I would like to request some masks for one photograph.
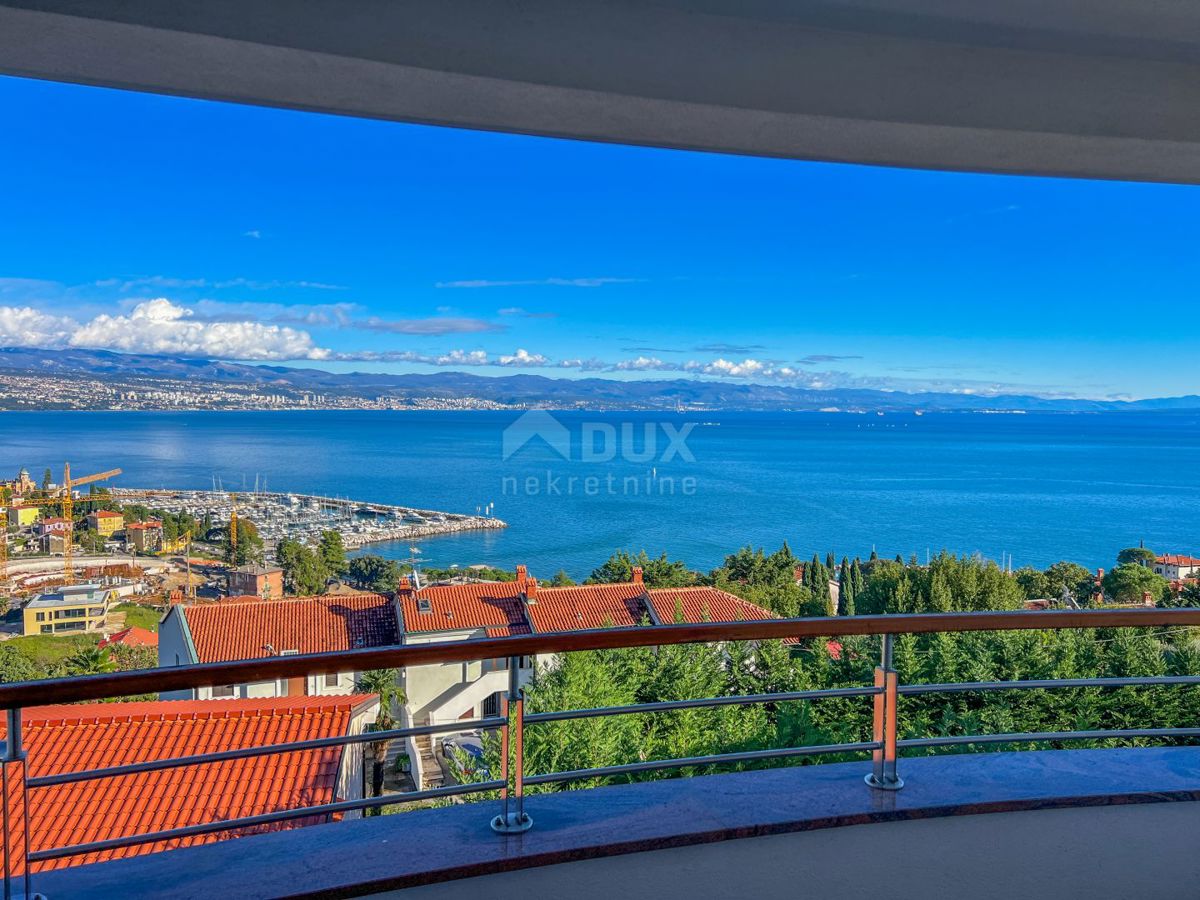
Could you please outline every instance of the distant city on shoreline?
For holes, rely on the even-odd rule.
[[[1200,395],[1133,400],[1050,397],[1011,393],[909,392],[848,388],[818,389],[697,379],[621,380],[606,378],[552,378],[540,375],[484,376],[454,371],[426,374],[336,373],[310,368],[240,364],[214,360],[103,351],[0,348],[0,410],[161,410],[376,409],[517,410],[531,408],[611,410],[725,410],[845,412],[849,413],[951,411],[982,412],[1091,412],[1200,410]]]

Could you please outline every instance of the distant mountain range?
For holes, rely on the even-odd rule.
[[[87,377],[115,384],[153,379],[202,384],[235,384],[283,393],[312,392],[338,396],[458,399],[470,398],[513,405],[615,409],[668,409],[676,407],[759,410],[978,410],[1078,412],[1200,409],[1200,395],[1131,401],[1044,398],[1026,395],[980,395],[934,392],[910,393],[862,389],[816,390],[786,386],[682,379],[625,381],[600,378],[568,379],[537,375],[483,376],[457,371],[430,374],[334,373],[316,369],[266,365],[248,365],[212,360],[79,349],[57,350],[0,347],[0,374],[57,376],[67,378]]]

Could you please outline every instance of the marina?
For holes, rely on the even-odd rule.
[[[238,518],[253,522],[268,548],[284,538],[314,544],[324,530],[339,531],[347,550],[374,543],[410,540],[464,532],[507,528],[507,523],[490,515],[472,515],[400,506],[346,498],[283,492],[252,491],[246,492],[191,490],[142,490],[127,488],[113,488],[110,495],[119,502],[137,502],[168,513],[185,512],[198,520],[208,517],[215,529],[226,527],[235,511]],[[212,540],[212,534],[197,536]]]

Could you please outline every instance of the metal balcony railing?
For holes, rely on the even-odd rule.
[[[953,745],[1103,739],[1200,737],[1200,728],[1149,728],[1003,734],[897,739],[897,704],[900,697],[934,693],[1200,684],[1200,676],[1183,676],[1067,679],[900,685],[892,661],[893,637],[901,634],[1200,625],[1200,609],[1123,609],[1086,611],[994,612],[749,621],[592,630],[281,657],[0,685],[0,706],[7,714],[8,737],[3,750],[3,806],[4,898],[12,897],[15,859],[23,859],[26,874],[38,863],[114,849],[428,799],[498,791],[501,805],[491,824],[499,833],[520,833],[534,824],[524,807],[525,787],[669,769],[828,754],[864,753],[872,757],[864,780],[875,789],[896,790],[904,786],[896,765],[900,751]],[[26,795],[24,845],[17,848],[9,813],[9,764],[23,760],[22,708],[139,694],[334,673],[498,658],[509,657],[509,688],[499,716],[222,751],[37,777],[21,776]],[[40,788],[195,765],[415,736],[455,732],[467,729],[500,731],[502,770],[497,778],[477,783],[315,805],[59,847],[29,848],[28,809]],[[519,679],[520,657],[587,650],[849,635],[881,635],[881,657],[870,686],[695,699],[614,707],[526,713]],[[707,756],[641,761],[606,767],[525,775],[523,745],[526,726],[578,719],[736,705],[857,697],[872,697],[874,715],[871,741],[725,753]],[[32,877],[22,882],[26,897],[32,896]]]

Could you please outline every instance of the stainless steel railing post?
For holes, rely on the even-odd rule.
[[[897,773],[897,720],[898,675],[893,667],[893,634],[883,634],[881,642],[881,661],[875,672],[874,685],[881,691],[874,696],[873,742],[879,745],[872,753],[873,769],[865,778],[866,783],[873,788],[884,790],[897,790],[904,786]]]
[[[520,684],[520,656],[509,658],[509,689],[504,701],[504,724],[501,741],[503,790],[502,788],[503,812],[491,821],[492,830],[502,834],[519,834],[531,829],[533,821],[523,810],[524,785],[523,735],[524,731],[523,693]],[[515,809],[510,809],[510,782],[512,798],[515,802]]]

